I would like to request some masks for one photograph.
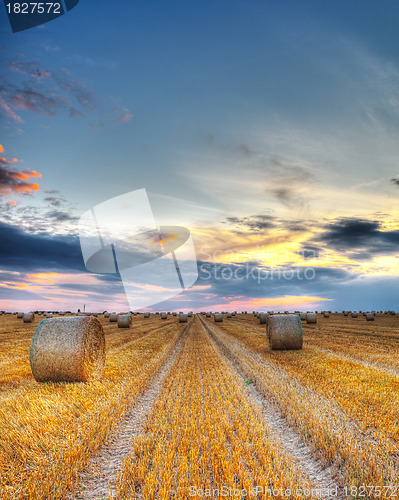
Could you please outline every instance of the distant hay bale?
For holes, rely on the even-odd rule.
[[[162,312],[161,315],[161,319],[167,319],[167,313],[166,312]]]
[[[47,313],[45,314],[46,318],[52,318],[53,317],[53,313]]]
[[[358,313],[356,312],[352,312],[351,316],[353,317],[351,318],[357,318],[358,317]]]
[[[145,312],[144,314],[144,318],[149,318],[150,314],[149,312]]]
[[[190,316],[190,319],[193,315],[193,312],[192,311],[187,314],[189,318]]]
[[[41,382],[51,381],[56,382],[86,382],[101,378],[104,369],[105,359],[105,335],[101,324],[97,318],[91,317],[59,317],[41,320],[34,332],[30,348],[30,362],[33,375],[36,381]]]
[[[34,316],[35,316],[33,312],[28,312],[30,313],[25,313],[23,316],[23,322],[26,323],[30,323],[34,320]]]
[[[230,312],[228,312],[226,316],[227,318],[231,318],[232,317],[232,313]]]
[[[298,315],[290,314],[286,314],[282,315],[275,315],[269,316],[267,323],[267,340],[269,349],[274,350],[297,350],[302,349],[303,343],[303,333],[301,321]]]
[[[115,313],[111,313],[109,317],[109,321],[112,322],[117,322],[118,316],[119,315]]]
[[[365,314],[366,320],[369,321],[374,321],[374,315],[373,313],[369,313],[369,312]]]
[[[207,312],[206,315],[207,318],[210,318],[211,317],[211,313],[209,312]]]
[[[173,316],[177,316],[177,312],[173,312],[172,314]]]
[[[179,314],[179,323],[187,323],[188,319],[188,315],[186,314]]]
[[[343,311],[343,315],[346,316],[350,315],[349,314],[349,312],[347,311]]]
[[[306,320],[307,314],[303,312],[302,311],[299,315],[299,318],[302,320]]]
[[[259,315],[259,323],[261,324],[265,324],[267,323],[268,315],[269,317],[268,313],[262,312]]]
[[[109,312],[105,312],[104,314],[104,318],[109,318],[110,317],[110,313]]]
[[[214,322],[223,322],[223,315],[220,313],[215,313],[214,316]]]
[[[325,318],[329,318],[330,316],[329,312],[324,312],[324,316]]]
[[[316,313],[313,313],[309,312],[307,313],[306,314],[306,323],[309,324],[316,324],[317,322],[317,317]]]
[[[117,320],[118,328],[130,328],[132,324],[132,315],[130,314],[119,314]]]
[[[18,319],[22,319],[24,315],[24,313],[22,312],[17,312],[17,317]]]

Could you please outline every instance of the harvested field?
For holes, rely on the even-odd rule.
[[[270,351],[267,347],[265,325],[252,315],[238,314],[215,324],[212,317],[195,315],[182,325],[173,314],[161,322],[159,316],[134,316],[131,329],[122,329],[101,315],[97,316],[105,330],[107,355],[103,379],[88,383],[39,383],[34,381],[29,367],[29,347],[35,327],[42,318],[36,315],[32,323],[25,323],[13,315],[0,315],[0,420],[2,431],[0,445],[0,490],[2,499],[182,499],[207,497],[222,498],[395,498],[399,493],[399,316],[377,314],[374,322],[333,313],[327,318],[320,314],[315,325],[303,323],[304,348],[296,351]]]

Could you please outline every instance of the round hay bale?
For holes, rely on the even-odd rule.
[[[365,316],[367,321],[374,321],[374,314],[372,313],[366,313],[366,315]]]
[[[22,319],[24,315],[24,313],[22,312],[17,312],[17,317],[18,319]]]
[[[23,316],[23,322],[26,323],[30,323],[34,320],[34,316],[35,316],[33,312],[28,312],[30,313],[25,313]]]
[[[109,318],[110,317],[110,313],[109,312],[105,312],[104,314],[104,318]]]
[[[306,320],[306,318],[307,314],[303,312],[302,311],[299,315],[299,318],[302,320]]]
[[[316,313],[306,313],[306,323],[309,324],[316,324],[317,322],[317,318]]]
[[[123,314],[119,314],[117,320],[118,328],[130,328],[132,324],[132,316],[131,314],[127,314],[121,315]]]
[[[173,312],[172,314],[173,316],[177,316],[177,312]]]
[[[179,314],[179,323],[187,323],[188,319],[188,315],[186,314]]]
[[[324,312],[324,316],[325,318],[329,318],[330,316],[329,312]]]
[[[109,321],[112,322],[117,322],[118,316],[119,315],[115,313],[111,313],[109,317]]]
[[[210,318],[211,317],[211,313],[209,312],[207,312],[206,315],[207,318]]]
[[[52,318],[53,317],[53,313],[46,313],[45,317],[46,315],[46,318]]]
[[[191,317],[193,316],[193,312],[189,312],[188,315],[188,317],[192,318]]]
[[[226,316],[227,318],[231,318],[232,317],[232,313],[230,312],[228,312]]]
[[[161,319],[167,319],[167,313],[166,312],[162,312],[161,315]]]
[[[301,321],[298,315],[289,314],[287,315],[275,315],[269,316],[267,324],[267,340],[269,349],[274,350],[297,350],[302,349],[303,343],[303,333]]]
[[[101,324],[97,318],[91,317],[59,317],[43,320],[38,324],[34,332],[30,348],[30,362],[33,375],[36,381],[41,382],[51,381],[56,382],[85,382],[101,378],[104,369],[105,359],[105,335]]]
[[[265,324],[267,323],[268,315],[269,317],[268,313],[262,312],[259,315],[259,323],[261,324]]]
[[[356,312],[352,312],[351,316],[353,317],[351,318],[357,318],[358,317],[358,313]]]
[[[215,313],[214,316],[214,322],[223,322],[223,315],[220,313]]]
[[[144,318],[149,318],[150,317],[150,313],[149,312],[145,312],[144,314]]]

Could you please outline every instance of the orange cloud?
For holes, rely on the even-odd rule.
[[[12,175],[14,179],[23,180],[29,181],[29,176],[27,174],[20,172],[14,172]]]
[[[36,177],[41,178],[42,176],[43,175],[39,173],[34,170],[27,170],[27,168],[24,172],[30,177]],[[18,161],[17,159],[16,161]]]
[[[8,289],[21,290],[25,289],[28,285],[26,284],[15,282],[2,282],[4,283],[0,283],[0,287]]]
[[[14,206],[16,205],[16,202],[14,201],[8,201],[7,204]]]
[[[4,148],[0,143],[0,153],[4,152]]]
[[[56,281],[54,278],[58,277],[60,273],[51,272],[49,273],[48,273],[27,274],[27,277],[29,277],[31,281],[44,284],[50,282],[54,283]]]
[[[25,192],[38,191],[39,189],[39,185],[35,183],[34,184],[30,183],[27,183],[23,184],[14,186],[12,190],[16,192]]]

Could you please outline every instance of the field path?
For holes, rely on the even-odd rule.
[[[277,407],[268,400],[252,383],[247,383],[247,389],[248,395],[252,400],[261,410],[266,423],[275,432],[278,439],[291,457],[294,459],[302,471],[305,480],[310,480],[316,483],[320,493],[319,498],[327,499],[334,498],[341,498],[340,493],[340,489],[332,474],[331,468],[324,468],[321,462],[315,457],[310,448],[287,422],[285,418],[281,415]],[[203,325],[210,336],[216,349],[220,351],[227,360],[244,384],[249,373],[246,374],[245,365],[241,363],[223,342],[217,334],[221,332],[219,328],[208,321],[204,320],[199,316]],[[332,496],[323,492],[338,490],[338,496]],[[247,350],[245,346],[241,344],[240,349]]]
[[[121,470],[124,458],[131,452],[131,439],[142,432],[142,426],[147,415],[151,410],[164,380],[170,371],[180,351],[185,334],[190,326],[191,321],[183,331],[171,355],[158,372],[149,388],[137,399],[120,420],[119,424],[110,435],[102,448],[90,460],[89,464],[80,475],[78,482],[80,489],[69,496],[67,500],[104,500],[109,493],[115,494],[113,487],[117,478],[117,474]]]

